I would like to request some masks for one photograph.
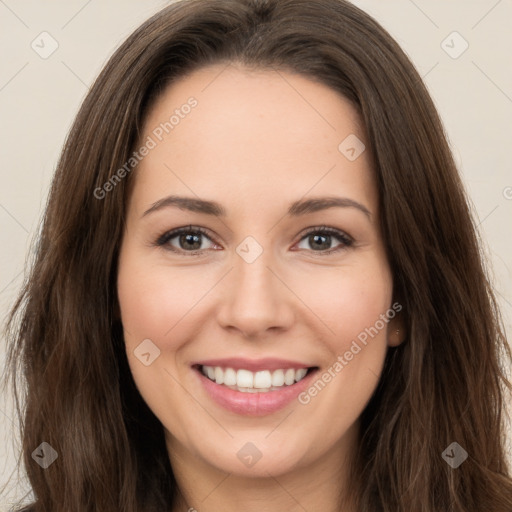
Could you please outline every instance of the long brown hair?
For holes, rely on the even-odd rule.
[[[23,462],[36,499],[30,510],[60,512],[170,510],[176,495],[176,484],[165,447],[162,425],[145,404],[134,385],[126,357],[116,294],[117,261],[132,173],[115,184],[115,189],[100,199],[94,195],[127,161],[139,141],[144,117],[159,94],[172,81],[206,64],[238,62],[248,67],[292,71],[329,86],[354,103],[366,127],[379,193],[382,231],[394,279],[394,293],[403,305],[408,336],[404,344],[388,350],[380,383],[361,417],[361,441],[352,472],[352,487],[359,509],[366,512],[512,511],[512,484],[505,456],[505,395],[512,387],[500,362],[512,360],[496,301],[486,273],[470,208],[435,107],[417,71],[392,37],[372,18],[345,0],[185,0],[169,5],[138,28],[112,56],[86,97],[69,134],[54,177],[31,272],[10,315],[6,330],[9,342],[8,367],[16,396],[19,377],[26,389],[21,412],[17,395],[15,404],[20,417]],[[45,470],[35,463],[31,454],[44,440],[58,453],[58,459]],[[454,470],[441,455],[455,441],[468,453],[468,459]]]

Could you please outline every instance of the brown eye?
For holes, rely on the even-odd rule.
[[[344,233],[336,229],[323,227],[325,228],[315,228],[306,233],[306,235],[302,238],[300,243],[305,242],[305,247],[298,246],[299,248],[322,253],[332,253],[349,247],[353,244],[353,240]],[[333,247],[331,245],[335,241],[339,242],[337,246]]]
[[[180,228],[167,232],[160,236],[156,242],[156,245],[161,246],[167,249],[178,252],[188,252],[193,254],[208,249],[203,243],[205,239],[206,239],[213,243],[210,237],[206,234],[206,230],[196,227],[188,226],[190,227]]]

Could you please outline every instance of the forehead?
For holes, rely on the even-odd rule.
[[[142,160],[137,168],[135,194],[154,201],[166,193],[182,192],[203,197],[227,197],[240,202],[249,197],[260,202],[289,195],[295,199],[308,193],[319,194],[348,191],[371,203],[376,199],[368,152],[364,150],[355,161],[346,157],[346,140],[359,151],[366,138],[363,125],[354,106],[337,92],[327,86],[300,75],[278,70],[253,70],[224,64],[202,68],[175,82],[166,89],[153,106],[144,123],[142,143],[151,139],[154,146]]]

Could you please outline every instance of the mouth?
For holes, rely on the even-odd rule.
[[[244,368],[237,369],[230,367],[199,365],[194,365],[194,368],[211,381],[217,384],[238,392],[259,393],[264,393],[283,390],[282,389],[294,385],[302,380],[318,367],[284,368],[280,368],[273,370],[266,370],[254,371]]]
[[[196,363],[192,365],[192,369],[197,376],[205,393],[205,397],[224,409],[238,415],[251,416],[261,416],[268,415],[283,409],[292,403],[298,395],[310,386],[315,374],[319,370],[319,366],[310,366],[279,360],[268,360],[257,363],[245,360],[234,360],[226,360],[208,361],[209,364]]]

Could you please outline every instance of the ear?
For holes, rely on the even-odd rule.
[[[395,347],[400,345],[406,338],[407,334],[404,319],[401,311],[395,315],[395,317],[389,320],[387,328],[387,338],[388,346]]]

